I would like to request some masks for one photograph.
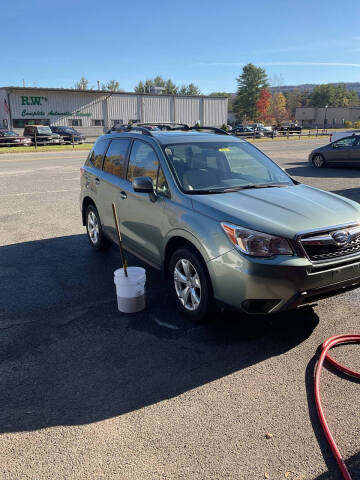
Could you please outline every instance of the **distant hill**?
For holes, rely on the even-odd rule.
[[[302,84],[300,85],[288,85],[282,86],[272,87],[271,86],[269,90],[272,92],[290,92],[296,89],[300,91],[307,91],[311,92],[314,88],[316,86],[320,84]],[[338,85],[343,84],[349,90],[355,91],[359,96],[360,92],[360,82],[336,82],[338,83],[333,83],[333,85]]]

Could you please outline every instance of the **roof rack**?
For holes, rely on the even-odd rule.
[[[175,130],[180,129],[177,127],[181,127],[182,130],[189,130],[190,128],[188,124],[177,122],[143,122],[141,123],[136,123],[137,126],[142,126],[146,128],[146,126],[151,126],[158,127],[161,129],[162,127],[166,129],[167,130]]]
[[[145,135],[149,136],[153,136],[150,130],[144,127],[133,125],[128,125],[128,127],[123,130],[126,131],[131,131],[136,130],[134,131],[139,131]]]
[[[216,127],[204,126],[196,126],[196,125],[189,128],[191,130],[211,130],[216,134],[225,135],[229,135],[229,133],[222,129]]]

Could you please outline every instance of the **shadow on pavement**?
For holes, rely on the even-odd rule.
[[[247,318],[235,313],[214,314],[208,325],[196,326],[180,316],[174,309],[161,273],[147,266],[147,310],[141,313],[129,315],[120,314],[117,310],[112,272],[119,266],[118,251],[115,247],[106,254],[98,254],[92,251],[84,234],[0,247],[0,330],[1,389],[0,412],[0,432],[13,432],[38,429],[51,426],[85,424],[120,415],[169,398],[292,349],[311,335],[319,320],[311,307],[266,318],[251,317]],[[129,265],[142,265],[131,256]]]
[[[289,163],[289,165],[297,165],[292,168],[286,168],[286,172],[291,176],[314,178],[353,178],[360,177],[360,169],[357,167],[329,167],[321,168],[317,169],[310,165],[306,162],[298,162],[294,163]],[[303,166],[298,166],[300,164]]]

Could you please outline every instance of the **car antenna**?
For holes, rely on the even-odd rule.
[[[119,244],[120,254],[125,277],[128,277],[127,268],[127,262],[124,254],[120,229],[116,209],[115,203],[112,203],[112,207],[117,233]]]

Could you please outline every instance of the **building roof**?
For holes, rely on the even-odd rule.
[[[70,92],[83,94],[84,93],[90,94],[109,95],[127,95],[156,96],[154,97],[164,96],[162,97],[170,96],[190,98],[192,97],[197,98],[202,97],[206,98],[210,98],[227,99],[227,97],[219,96],[195,95],[190,95],[170,94],[164,93],[160,94],[150,93],[126,92],[103,90],[96,90],[98,89],[88,90],[71,89],[59,88],[35,87],[4,86],[2,88],[0,85],[0,90],[5,89],[9,91],[33,91],[40,92],[44,91],[53,92],[63,92],[65,93]]]

